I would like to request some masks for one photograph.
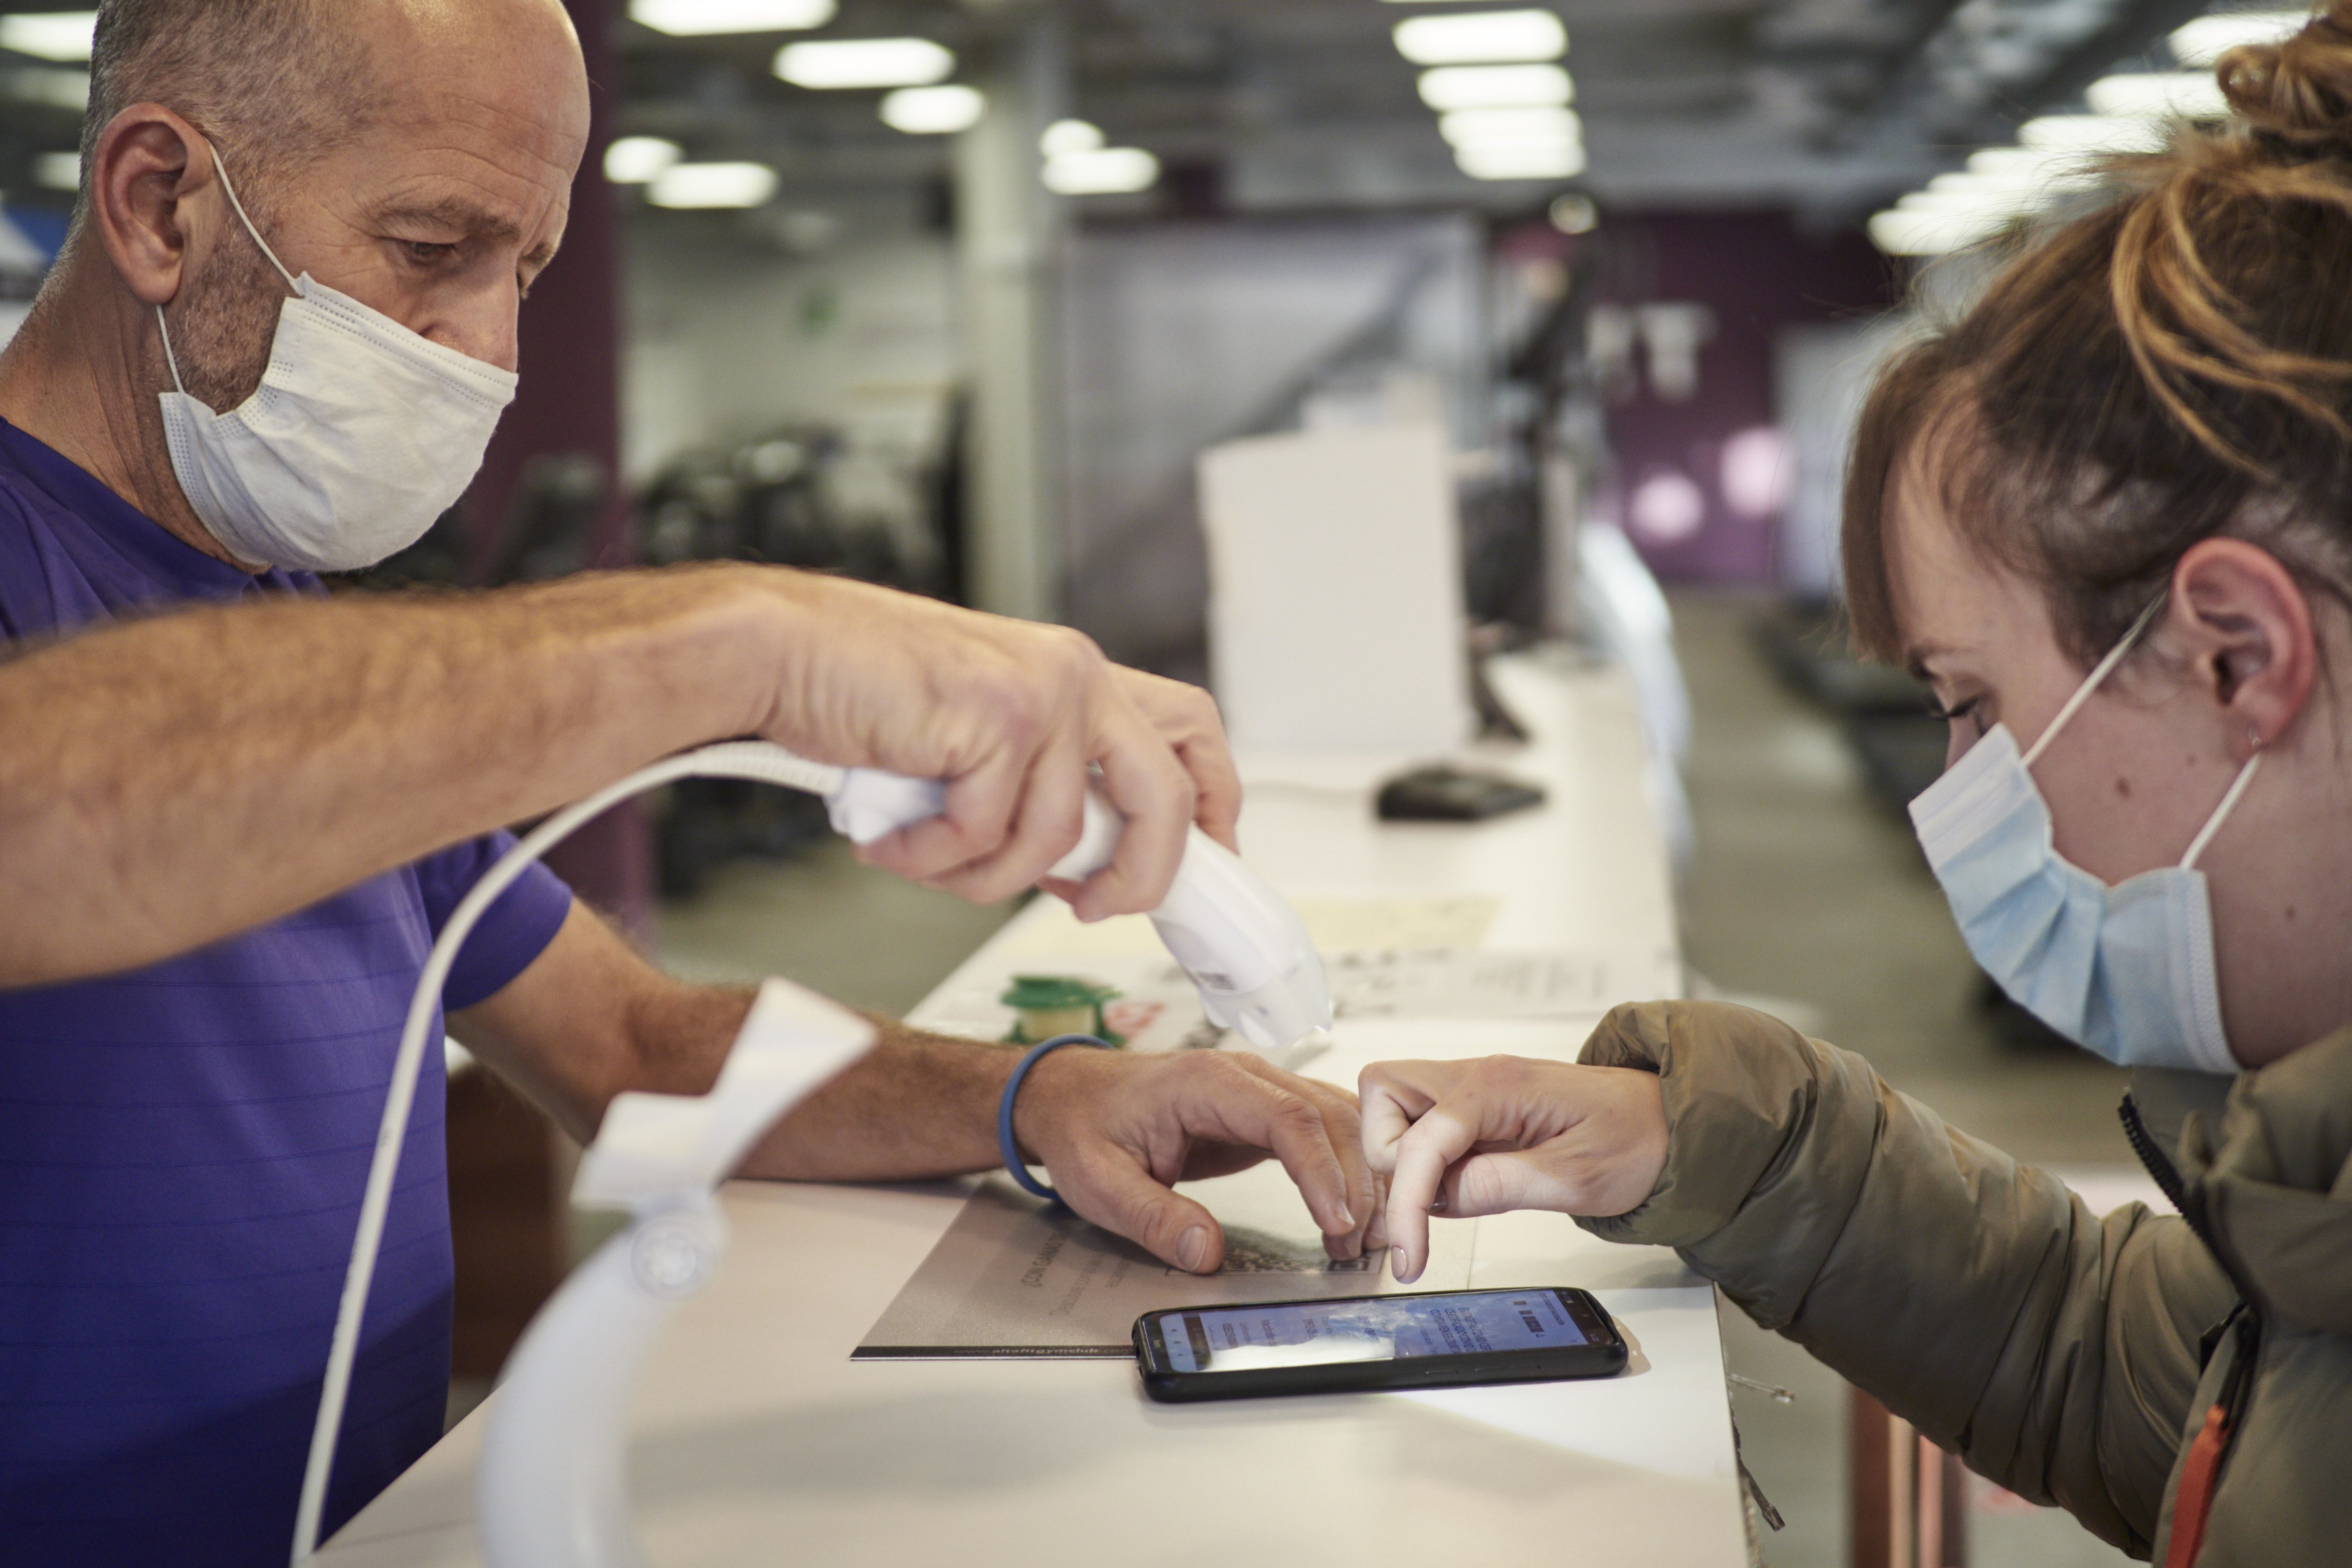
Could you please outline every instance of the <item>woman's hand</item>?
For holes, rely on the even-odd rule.
[[[1626,1214],[1649,1198],[1663,1173],[1669,1142],[1658,1077],[1641,1069],[1580,1066],[1499,1056],[1472,1060],[1387,1062],[1366,1068],[1360,1080],[1365,1152],[1372,1169],[1390,1179],[1384,1225],[1398,1282],[1416,1280],[1428,1264],[1428,1215],[1466,1217],[1532,1207],[1595,1217]]]

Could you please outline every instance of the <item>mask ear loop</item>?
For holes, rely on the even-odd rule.
[[[212,148],[215,171],[235,211],[259,249],[299,297],[301,293],[299,283],[288,270],[268,245],[263,240],[237,195],[216,149]],[[160,304],[155,307],[163,344],[176,391],[184,396],[186,391],[170,340],[163,307]]]
[[[2250,737],[2255,748],[2221,800],[2189,847],[2179,863],[2180,869],[2191,868],[2226,820],[2251,783],[2264,755],[2263,741],[2258,729],[2250,729]]]
[[[163,308],[160,303],[155,309],[163,348],[176,391],[184,397],[186,392],[170,340]]]
[[[213,148],[215,169],[231,205],[257,247],[298,296],[302,292],[299,281],[286,268],[263,238],[244,207],[216,149]]]
[[[2064,725],[2098,689],[2109,673],[2122,661],[2168,601],[2168,590],[2147,605],[2115,646],[2095,668],[2022,756],[2022,765],[2030,768]]]

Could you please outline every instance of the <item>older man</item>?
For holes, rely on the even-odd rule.
[[[1167,883],[1187,817],[1228,834],[1237,800],[1213,715],[1199,694],[1109,668],[1082,640],[842,584],[748,569],[601,578],[481,598],[380,606],[303,604],[311,569],[357,564],[399,548],[467,481],[511,384],[519,295],[555,252],[587,121],[578,47],[555,0],[110,0],[100,14],[81,205],[59,268],[0,366],[0,634],[40,639],[164,603],[264,600],[81,638],[0,669],[0,831],[7,831],[0,981],[41,984],[0,998],[0,1561],[275,1563],[284,1550],[345,1251],[402,1010],[435,931],[506,840],[464,837],[552,804],[645,757],[720,735],[762,732],[818,756],[950,778],[950,814],[877,849],[881,864],[978,898],[1024,887],[1070,842],[1090,762],[1135,821],[1117,865],[1073,894],[1087,914],[1149,906]],[[1348,1100],[1231,1058],[1154,1061],[1067,1051],[1040,1065],[1016,1125],[1076,1206],[1185,1268],[1215,1268],[1223,1247],[1213,1218],[1165,1184],[1275,1151],[1338,1252],[1353,1254],[1375,1212]],[[620,1089],[700,1089],[746,1010],[746,995],[665,980],[541,873],[493,905],[443,994],[467,1041],[584,1136]],[[411,1130],[341,1447],[328,1522],[346,1517],[438,1435],[451,1285],[438,1116],[428,1108]],[[904,1177],[986,1168],[1007,1052],[902,1031],[769,1135],[746,1169],[779,1176]]]

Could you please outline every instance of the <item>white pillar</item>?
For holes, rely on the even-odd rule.
[[[1059,616],[1059,473],[1055,455],[1059,380],[1054,301],[1062,232],[1061,203],[1040,184],[1039,135],[1068,102],[1068,68],[1064,31],[1055,16],[1037,6],[991,5],[1002,23],[974,79],[987,100],[982,119],[959,138],[954,164],[963,353],[972,400],[967,438],[969,584],[980,608],[1034,620]]]

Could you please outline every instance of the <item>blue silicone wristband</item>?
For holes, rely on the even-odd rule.
[[[1062,1200],[1052,1187],[1037,1181],[1022,1160],[1013,1128],[1013,1112],[1016,1094],[1034,1065],[1043,1057],[1062,1047],[1076,1044],[1112,1049],[1105,1040],[1086,1034],[1066,1034],[1051,1038],[1029,1049],[1012,1073],[1001,1096],[998,1121],[1000,1151],[1005,1171],[1017,1184],[1033,1194],[1056,1204]]]

